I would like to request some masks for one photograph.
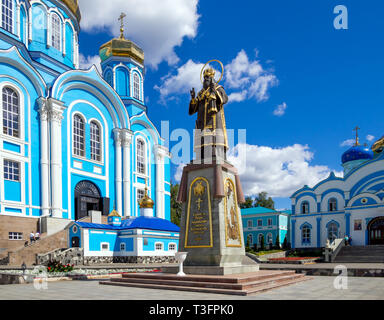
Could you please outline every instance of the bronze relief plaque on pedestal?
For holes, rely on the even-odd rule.
[[[202,177],[199,177],[193,180],[189,188],[189,194],[187,212],[186,227],[185,248],[208,248],[213,247],[212,222],[210,188],[208,180]]]
[[[227,178],[224,183],[225,196],[224,201],[225,228],[226,236],[226,247],[242,247],[241,235],[240,230],[238,204],[236,193],[236,188],[234,183],[231,179]]]

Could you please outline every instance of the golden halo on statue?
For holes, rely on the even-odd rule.
[[[222,70],[220,78],[218,81],[216,81],[217,84],[222,80],[224,72],[224,67],[221,61],[215,59],[211,59],[213,60],[208,61],[204,66],[201,71],[200,77],[202,84],[203,82],[203,73],[207,65],[212,62],[218,62],[220,65]]]

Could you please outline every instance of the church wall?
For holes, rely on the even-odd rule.
[[[31,207],[40,208],[40,203],[39,156],[39,151],[40,147],[39,140],[38,117],[36,109],[36,101],[38,95],[30,78],[14,67],[8,65],[0,64],[0,68],[2,76],[0,76],[0,90],[2,91],[4,87],[9,87],[16,91],[19,97],[20,113],[20,137],[16,138],[5,135],[0,136],[0,167],[2,168],[4,159],[16,161],[20,163],[20,182],[5,181],[1,178],[0,191],[1,200],[3,205],[0,209],[0,212],[4,212],[9,214],[26,215],[36,215],[36,210]],[[33,153],[32,150],[39,150]],[[32,185],[37,187],[32,189]]]
[[[70,208],[68,218],[75,219],[74,189],[77,183],[83,180],[89,180],[98,186],[101,192],[102,197],[106,197],[111,199],[110,205],[112,206],[115,199],[115,157],[113,133],[113,121],[108,111],[101,102],[89,94],[78,90],[72,90],[68,96],[64,96],[64,101],[68,100],[69,106],[61,126],[65,129],[62,136],[63,146],[67,146],[63,151],[63,156],[62,160],[66,167],[63,170],[63,190],[69,190],[63,194],[63,204],[64,208]],[[85,143],[86,157],[75,156],[73,153],[73,118],[75,114],[81,115],[85,123]],[[101,161],[91,160],[90,153],[90,121],[95,121],[101,126],[102,146],[102,157]],[[82,97],[81,101],[76,99]]]

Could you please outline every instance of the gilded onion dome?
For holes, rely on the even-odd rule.
[[[154,206],[154,202],[148,195],[148,191],[146,186],[145,190],[145,194],[143,198],[139,201],[139,204],[140,208],[151,208],[151,210]]]
[[[121,21],[120,36],[119,38],[115,38],[106,43],[100,47],[99,52],[100,57],[102,62],[113,56],[124,57],[129,57],[142,64],[144,63],[144,51],[138,46],[133,42],[129,40],[124,38],[124,27],[123,20],[126,14],[122,14],[119,19]]]
[[[112,212],[107,216],[110,217],[121,217],[120,214],[115,210],[117,209],[113,209]]]
[[[80,23],[81,17],[80,9],[78,4],[78,0],[62,0],[62,1],[72,12],[76,17]]]

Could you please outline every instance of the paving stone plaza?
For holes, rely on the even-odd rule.
[[[314,277],[311,280],[253,295],[242,297],[229,295],[215,294],[209,294],[193,292],[183,292],[168,290],[161,291],[152,289],[100,286],[98,281],[69,281],[49,282],[46,290],[36,290],[33,284],[17,285],[7,285],[1,286],[0,295],[0,300],[147,300],[182,300],[285,300],[384,300],[384,278],[348,277],[348,289],[335,289],[334,285],[335,277]]]

